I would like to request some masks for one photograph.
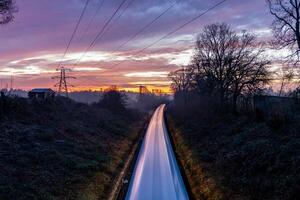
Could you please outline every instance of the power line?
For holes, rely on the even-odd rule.
[[[123,10],[120,14],[115,20],[116,22],[120,17],[124,16],[123,15],[134,2],[136,0],[131,0]]]
[[[216,8],[227,1],[228,0],[222,0],[222,1],[214,5],[198,15],[184,23],[173,30],[169,32],[162,37],[152,43],[141,49],[136,52],[133,56],[133,57],[136,56],[144,51],[149,48],[155,45],[166,38],[178,31],[180,30],[189,24],[195,21],[206,14],[212,10]],[[116,64],[111,67],[111,69],[127,61],[128,60],[123,60]]]
[[[180,1],[181,0],[179,0],[175,2],[166,9],[156,17],[147,24],[144,26],[131,37],[123,43],[112,52],[114,53],[119,50],[124,46],[134,39],[148,28],[158,20],[164,15]]]
[[[13,89],[13,85],[14,79],[12,74],[11,73],[10,80],[10,91],[14,90]]]
[[[76,33],[81,22],[87,7],[90,1],[91,0],[87,0],[82,11],[80,16],[76,24],[75,28],[72,33],[71,37],[64,52],[63,57],[62,57],[60,62],[59,63],[58,67],[60,67],[62,62],[65,57],[72,42]]]
[[[82,40],[85,36],[86,36],[87,32],[91,26],[94,21],[94,20],[100,11],[103,6],[104,2],[104,0],[102,0],[97,8],[96,12],[94,14],[90,20],[88,24],[88,25],[84,31],[84,32],[81,37],[80,40],[81,42]]]
[[[136,0],[131,0],[127,5],[122,11],[120,14],[121,15],[118,15],[112,23],[113,23],[117,22],[119,18],[120,19],[123,15],[134,2]],[[104,31],[103,35],[108,32],[113,25],[114,24],[111,24],[111,25],[107,27],[108,28]]]
[[[176,32],[180,30],[189,24],[195,21],[212,10],[219,6],[227,1],[228,0],[224,0],[220,2],[209,8],[203,12],[191,19],[184,23],[157,40],[143,48],[135,53],[133,56],[135,56],[141,53],[147,49],[153,46],[164,39]],[[157,17],[156,18],[149,23],[148,27],[145,26],[142,28],[146,27],[145,29],[149,27],[150,26],[169,10],[177,3],[178,3],[178,1],[176,2],[170,6],[171,8],[167,8],[164,12]],[[101,31],[94,40],[91,44],[90,46],[84,54],[78,61],[77,63],[81,60],[89,49],[97,39],[103,31]],[[110,18],[109,22],[110,22],[113,17],[115,16],[118,11],[122,6],[126,0],[124,0],[118,8],[114,13],[112,17]],[[127,61],[128,60],[124,60],[114,65],[109,69],[111,69]],[[141,32],[145,31],[141,29],[142,30]],[[104,30],[105,28],[101,29]],[[110,24],[109,23],[105,23],[108,24]]]
[[[224,0],[220,2],[211,7],[202,13],[188,21],[175,29],[171,31],[164,36],[147,46],[140,50],[139,52],[142,52],[147,49],[153,46],[164,39],[171,35],[180,30],[189,24],[195,21],[212,10],[219,6],[227,1],[228,0]]]
[[[177,4],[177,3],[182,0],[176,0],[176,1],[164,10],[156,17],[147,24],[144,26],[137,32],[124,43],[122,44],[116,49],[113,51],[115,52],[117,51],[124,46],[134,39],[140,34],[143,32],[157,21],[163,16]],[[134,2],[136,0],[131,0],[123,10],[121,14],[116,18],[115,19],[114,21],[117,21],[126,11]],[[109,28],[105,30],[107,32]],[[79,61],[78,60],[76,64],[78,64]]]
[[[100,31],[96,36],[93,41],[92,41],[88,47],[84,52],[81,57],[77,60],[76,65],[80,62],[80,61],[87,53],[96,43],[96,42],[102,38],[104,34],[103,34],[105,30],[108,26],[112,20],[119,11],[124,4],[127,0],[122,0],[121,4],[120,4],[111,16],[106,22]]]
[[[65,67],[61,67],[55,70],[60,71],[60,75],[59,76],[55,76],[51,78],[54,79],[59,79],[59,81],[58,83],[54,85],[54,87],[58,87],[58,93],[60,96],[63,92],[68,98],[68,91],[69,93],[68,87],[74,87],[73,85],[69,85],[67,82],[67,79],[76,79],[76,77],[70,76],[66,76],[66,72],[69,71],[71,71],[71,69],[63,68]]]

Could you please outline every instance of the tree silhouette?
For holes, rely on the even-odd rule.
[[[17,12],[17,8],[15,4],[15,0],[0,0],[0,24],[6,24],[12,21],[14,17],[13,13]]]
[[[118,91],[114,90],[110,90],[110,91],[105,92],[102,99],[101,99],[99,103],[100,107],[102,107],[109,110],[117,113],[122,112],[124,112],[126,109],[125,95],[121,93]]]
[[[296,56],[298,62],[299,61],[300,51],[300,0],[266,0],[269,7],[270,12],[275,18],[272,25],[274,37],[273,43],[277,48],[281,49],[286,47],[292,50],[290,57],[293,58]]]
[[[197,69],[195,70],[198,88],[206,82],[209,85],[211,93],[216,94],[219,98],[220,103],[231,102],[233,110],[236,111],[237,100],[240,95],[244,93],[250,92],[256,89],[266,82],[268,74],[266,67],[269,62],[268,60],[262,58],[263,49],[262,45],[256,42],[256,37],[244,31],[242,34],[238,34],[231,29],[228,25],[224,23],[220,24],[216,23],[205,27],[202,33],[200,33],[197,40],[196,51],[193,66]]]
[[[207,95],[213,98],[215,102],[219,102],[219,106],[227,105],[231,105],[233,111],[236,111],[238,97],[244,94],[252,93],[258,89],[268,81],[268,72],[266,68],[270,62],[262,57],[263,51],[263,45],[257,42],[255,36],[244,31],[242,34],[235,33],[226,23],[216,23],[204,27],[203,31],[198,35],[194,57],[191,64],[181,69],[170,73],[169,77],[172,82],[172,87],[175,93],[186,100],[186,93],[197,91],[197,93]]]

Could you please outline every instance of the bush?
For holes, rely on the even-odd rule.
[[[299,132],[300,128],[299,117],[299,113],[291,119],[285,112],[273,112],[258,122],[246,115],[240,115],[222,114],[211,111],[207,103],[199,100],[195,105],[179,106],[176,104],[168,108],[169,117],[173,123],[176,131],[171,132],[175,137],[176,149],[180,160],[188,177],[193,193],[197,199],[219,200],[228,199],[236,200],[243,199],[272,199],[277,200],[281,199],[290,200],[296,199],[299,188],[298,183],[300,179],[299,157],[300,155],[300,141]],[[281,134],[275,134],[274,129],[280,129]],[[216,192],[211,191],[219,191],[219,196],[215,196]]]
[[[121,113],[125,111],[126,109],[125,96],[126,95],[114,90],[112,90],[105,93],[104,93],[103,97],[100,101],[98,105],[103,108],[111,111],[117,113]]]
[[[288,122],[288,117],[286,113],[276,111],[272,111],[268,117],[267,119],[267,123],[271,128],[277,130],[275,129],[280,129],[282,126]]]
[[[153,94],[140,94],[138,97],[138,99],[136,107],[141,110],[144,111],[146,111],[153,110],[159,106],[159,105],[168,103],[169,102],[167,98],[162,96],[157,96]]]

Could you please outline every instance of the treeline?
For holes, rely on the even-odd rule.
[[[271,26],[273,34],[273,38],[269,38],[265,43],[259,42],[256,36],[246,31],[237,33],[227,25],[218,23],[206,26],[198,36],[194,55],[190,64],[170,74],[170,78],[172,81],[172,87],[175,93],[175,100],[186,103],[200,96],[210,97],[210,101],[214,102],[219,109],[227,109],[236,112],[237,106],[237,99],[241,96],[251,96],[255,94],[260,94],[266,83],[272,83],[275,79],[279,84],[279,96],[283,95],[285,86],[289,83],[296,85],[300,73],[299,69],[300,53],[300,28],[299,24],[300,18],[299,12],[300,6],[300,0],[291,1],[285,0],[265,0],[270,13],[274,19]],[[284,49],[288,56],[278,57],[275,62],[283,66],[275,72],[268,71],[268,67],[272,64],[264,53],[267,48],[272,48],[276,50]],[[292,96],[299,97],[299,85],[295,90],[288,93]]]
[[[143,112],[147,112],[153,110],[160,105],[169,101],[167,97],[168,96],[158,96],[150,93],[148,94],[137,94],[137,96],[135,100],[129,99],[129,97],[124,93],[115,90],[111,90],[104,93],[97,104],[102,107],[110,110],[116,112],[125,112],[123,111],[127,109],[125,108],[130,108],[137,109]]]
[[[264,44],[260,43],[254,35],[247,32],[237,33],[226,24],[217,23],[206,26],[198,36],[194,55],[190,64],[170,73],[169,77],[172,81],[172,88],[175,92],[174,101],[167,109],[167,121],[171,131],[172,137],[175,142],[175,149],[188,181],[194,199],[223,200],[230,199],[234,200],[247,199],[278,199],[292,200],[297,199],[299,188],[298,183],[300,179],[299,174],[299,125],[299,104],[293,106],[294,116],[289,120],[282,119],[282,112],[278,108],[282,102],[277,104],[275,115],[268,119],[260,118],[258,114],[250,115],[244,111],[241,115],[231,114],[238,112],[238,99],[242,97],[251,97],[263,92],[266,84],[274,79],[267,68],[272,64],[266,57],[264,51]],[[296,95],[299,90],[295,90]]]
[[[169,76],[172,81],[171,86],[175,93],[175,101],[181,101],[185,104],[191,100],[191,96],[200,95],[207,97],[220,109],[229,109],[236,113],[237,105],[237,98],[243,95],[250,95],[259,92],[269,79],[269,74],[267,68],[270,62],[263,57],[264,50],[262,44],[258,42],[255,36],[245,31],[241,34],[236,33],[226,23],[216,24],[205,26],[202,32],[198,35],[197,39],[195,52],[191,63],[174,72],[171,72]]]

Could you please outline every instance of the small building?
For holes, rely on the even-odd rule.
[[[52,89],[48,88],[35,88],[28,92],[28,97],[31,99],[40,99],[53,98],[55,97],[55,93]]]

